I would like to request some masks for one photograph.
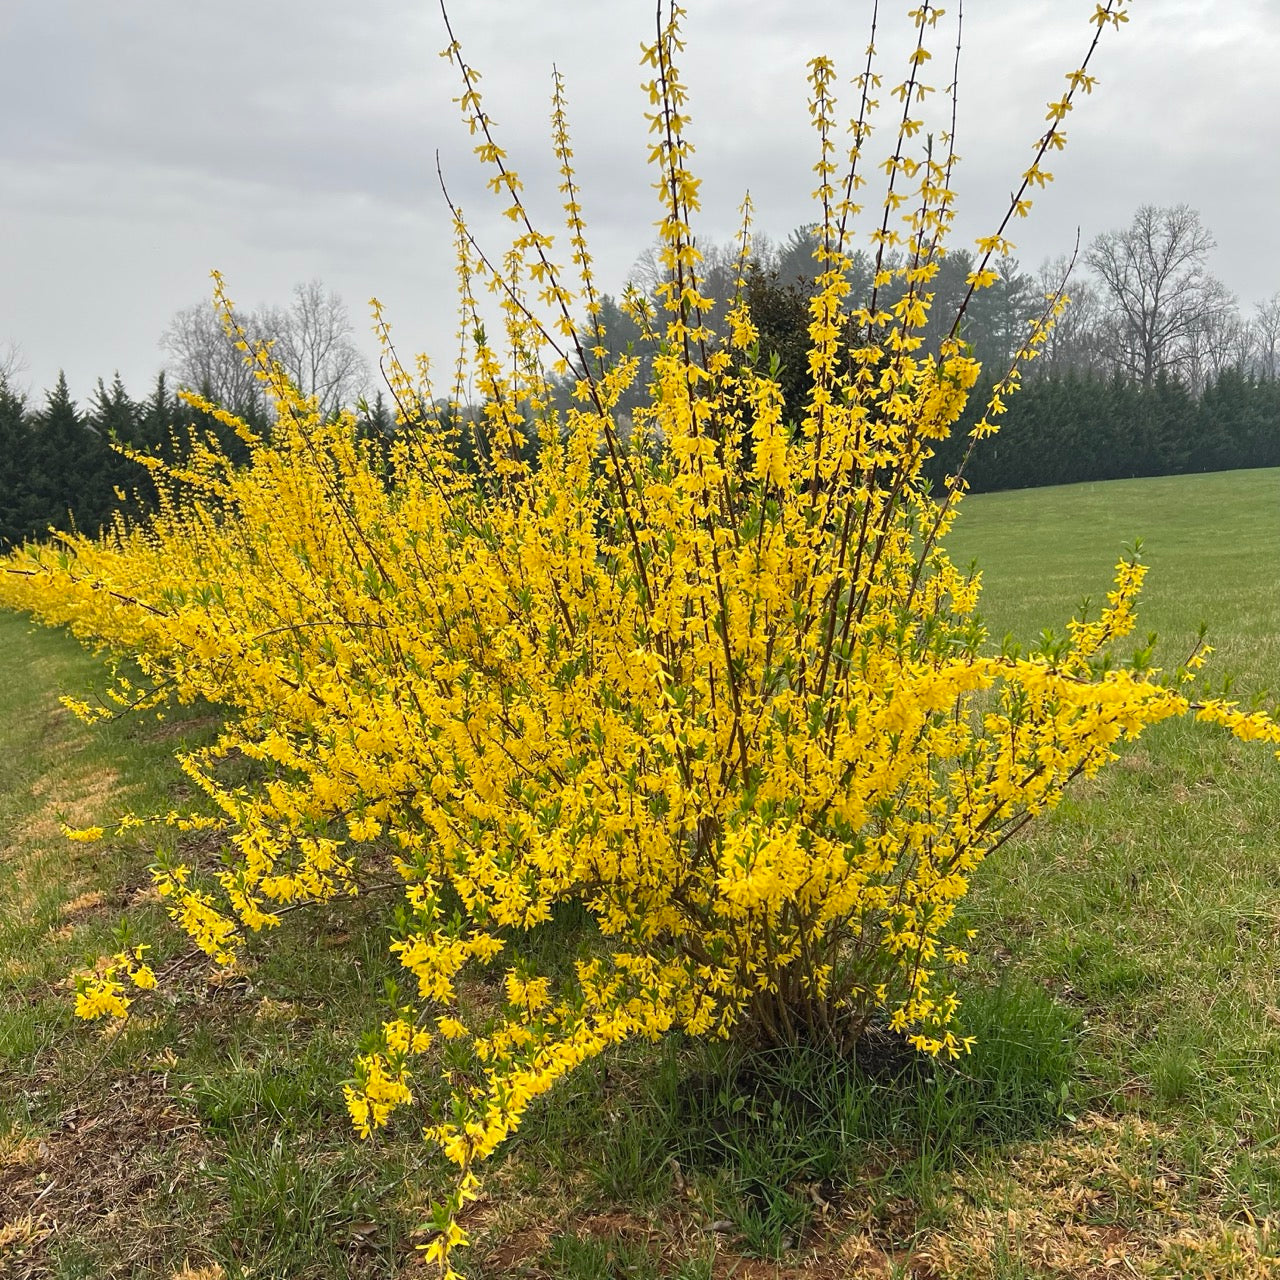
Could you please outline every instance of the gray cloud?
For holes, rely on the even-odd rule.
[[[507,226],[488,199],[451,99],[459,92],[454,73],[436,54],[446,39],[434,4],[411,0],[225,0],[214,6],[163,0],[7,0],[0,15],[0,48],[7,74],[0,95],[0,337],[21,344],[38,387],[65,365],[77,395],[116,367],[139,394],[161,362],[156,341],[172,313],[207,292],[207,270],[217,265],[243,302],[284,301],[293,282],[319,275],[359,314],[369,293],[380,295],[403,343],[451,360],[454,323],[449,221],[434,175],[435,152],[481,238],[500,254]],[[1269,232],[1280,125],[1269,104],[1280,47],[1280,6],[1271,0],[1145,0],[1123,31],[1106,33],[1095,67],[1102,83],[1068,121],[1069,149],[1052,165],[1059,179],[1016,232],[1027,266],[1128,220],[1137,204],[1186,201],[1199,209],[1220,242],[1214,268],[1246,305],[1280,287],[1280,254]],[[615,291],[651,236],[657,209],[644,159],[647,140],[638,45],[651,37],[652,2],[569,0],[535,7],[515,0],[454,0],[451,16],[534,207],[553,223],[559,197],[546,129],[552,61],[566,74],[583,199],[602,285]],[[811,216],[813,137],[807,126],[805,61],[820,49],[836,57],[847,105],[865,41],[866,3],[836,6],[825,0],[699,0],[691,5],[683,76],[689,86],[706,236],[731,236],[744,188],[751,187],[760,228],[778,237]],[[959,120],[959,234],[971,237],[993,226],[1042,126],[1043,107],[1084,51],[1092,0],[970,0],[966,9]],[[881,48],[886,91],[902,64],[902,19],[883,3]],[[950,79],[947,19],[934,43],[934,83]]]

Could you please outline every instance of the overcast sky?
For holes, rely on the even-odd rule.
[[[0,343],[17,342],[28,364],[22,382],[38,391],[64,367],[77,397],[117,369],[135,395],[144,394],[163,360],[158,339],[175,310],[208,297],[208,270],[221,269],[234,299],[246,305],[286,302],[293,284],[317,276],[347,300],[364,340],[367,297],[380,297],[403,345],[451,362],[455,317],[448,215],[435,177],[435,152],[481,238],[500,254],[505,223],[494,215],[457,114],[455,72],[436,55],[446,40],[434,0],[0,0]],[[1247,307],[1280,288],[1280,240],[1274,229],[1280,146],[1280,0],[1137,0],[1128,26],[1106,34],[1093,68],[1101,82],[1068,121],[1069,148],[1051,165],[1058,178],[1016,233],[1024,268],[1127,221],[1140,203],[1193,205],[1219,241],[1213,268]],[[653,0],[451,0],[451,18],[470,61],[483,71],[488,107],[535,206],[553,216],[555,176],[545,127],[552,62],[566,75],[583,203],[602,288],[617,292],[654,230],[638,50],[653,28]],[[752,189],[759,228],[779,238],[811,216],[813,138],[806,125],[806,61],[818,51],[835,57],[849,107],[870,11],[868,0],[690,0],[684,73],[691,92],[696,171],[704,179],[702,236],[728,239],[744,189]],[[966,237],[993,227],[1043,125],[1043,107],[1081,57],[1095,0],[967,0],[959,108],[959,221]],[[902,21],[893,0],[881,0],[885,87],[899,77]],[[944,36],[938,36],[935,83],[949,79]]]

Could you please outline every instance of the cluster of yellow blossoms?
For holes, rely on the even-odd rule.
[[[931,494],[921,468],[955,426],[980,371],[962,340],[963,309],[937,351],[922,341],[952,213],[952,131],[927,131],[926,39],[943,11],[922,2],[906,80],[895,90],[883,206],[871,222],[872,296],[850,298],[849,271],[879,84],[870,47],[843,145],[828,59],[810,63],[821,228],[810,314],[809,396],[785,405],[739,289],[722,334],[711,333],[692,228],[700,191],[691,171],[677,7],[646,51],[665,281],[655,299],[627,298],[655,348],[647,403],[625,420],[615,406],[638,372],[634,356],[606,362],[558,78],[552,121],[573,266],[555,264],[552,238],[535,229],[457,42],[445,50],[463,78],[462,108],[517,233],[501,265],[486,256],[455,209],[464,349],[452,395],[436,396],[425,359],[408,373],[374,309],[400,429],[387,457],[362,443],[349,414],[327,420],[243,334],[217,281],[223,319],[279,407],[268,437],[193,396],[251,444],[251,462],[239,468],[206,441],[176,470],[152,464],[167,500],[147,525],[25,550],[8,563],[0,598],[135,660],[145,679],[115,691],[125,705],[205,698],[228,711],[219,740],[181,763],[215,808],[225,847],[214,865],[164,864],[155,872],[174,919],[220,965],[293,903],[319,904],[400,878],[405,926],[393,949],[416,982],[418,1004],[389,1020],[346,1091],[352,1118],[365,1136],[414,1099],[411,1080],[439,1072],[449,1104],[424,1123],[461,1173],[430,1251],[447,1270],[479,1162],[518,1126],[530,1102],[587,1059],[631,1036],[751,1034],[779,1042],[816,1036],[842,1043],[877,1016],[929,1053],[962,1053],[944,970],[966,959],[943,935],[981,860],[1149,724],[1190,711],[1184,680],[1112,661],[1109,647],[1131,630],[1143,567],[1122,560],[1105,610],[1033,653],[992,653],[975,609],[980,584],[942,551],[964,488],[962,475]],[[1010,218],[1025,215],[1075,95],[1093,87],[1086,65],[1071,75],[1001,228],[982,241],[969,292],[991,284]],[[567,972],[532,972],[521,940],[569,902],[587,910],[597,932]],[[972,436],[986,436],[1065,300],[1050,297]],[[1240,736],[1280,741],[1272,720],[1212,701],[1194,709]],[[81,988],[81,1013],[123,1012],[116,967]],[[503,318],[504,342],[489,339],[477,297],[488,290]],[[574,407],[556,411],[551,377],[576,375]],[[252,762],[252,782],[231,783],[222,768],[231,755]],[[1116,0],[1097,9],[1095,34],[1125,16]],[[471,976],[498,965],[498,985]]]
[[[157,985],[157,979],[152,969],[142,961],[148,948],[146,944],[139,944],[130,950],[122,951],[100,962],[92,972],[74,974],[73,980],[76,993],[75,1009],[78,1016],[87,1020],[94,1020],[104,1017],[124,1019],[132,1002],[126,993],[126,982],[139,990],[153,990]]]

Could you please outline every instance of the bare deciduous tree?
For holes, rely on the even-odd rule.
[[[1196,212],[1184,204],[1162,208],[1146,205],[1140,207],[1128,229],[1101,234],[1092,244],[1085,259],[1101,281],[1107,303],[1117,363],[1144,386],[1150,386],[1161,373],[1187,373],[1196,356],[1198,338],[1207,324],[1216,323],[1217,312],[1234,309],[1234,299],[1206,271],[1206,260],[1216,243]]]
[[[1192,389],[1198,391],[1229,368],[1244,368],[1248,362],[1248,348],[1251,338],[1249,328],[1241,319],[1234,295],[1219,281],[1211,277],[1206,279],[1202,296],[1203,302],[1198,314],[1187,328],[1183,371],[1187,382]]]
[[[325,416],[352,402],[368,388],[369,366],[352,339],[353,328],[346,307],[338,295],[314,280],[294,287],[292,303],[287,308],[263,307],[237,319],[253,342],[270,341],[272,353],[301,391],[316,398]],[[169,358],[169,368],[181,385],[201,391],[238,412],[252,412],[262,407],[262,393],[252,371],[225,335],[220,318],[208,304],[196,304],[177,313],[160,341]]]
[[[260,312],[255,319],[260,329],[275,341],[271,351],[303,393],[315,397],[326,417],[367,391],[370,367],[352,339],[353,327],[345,304],[335,292],[326,289],[318,279],[294,286],[291,307]]]
[[[1264,378],[1275,379],[1280,372],[1280,292],[1276,292],[1268,299],[1256,305],[1253,325],[1255,336],[1254,358],[1256,371]]]
[[[0,343],[0,386],[12,388],[14,383],[27,369],[27,362],[20,348],[16,342],[10,340]]]
[[[262,393],[251,369],[226,335],[220,318],[209,303],[197,303],[182,309],[174,315],[159,342],[167,357],[166,365],[180,386],[206,395],[238,414],[254,414],[262,408]],[[250,335],[258,336],[252,317],[237,317]]]
[[[1105,366],[1102,350],[1103,303],[1099,292],[1077,268],[1069,273],[1070,261],[1064,254],[1043,262],[1037,274],[1039,294],[1047,301],[1063,288],[1070,302],[1052,328],[1042,352],[1042,372],[1061,373],[1071,370],[1082,373],[1100,372]]]

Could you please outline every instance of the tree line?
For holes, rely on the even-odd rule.
[[[22,364],[17,351],[0,352],[0,547],[17,545],[55,530],[97,531],[118,513],[130,519],[153,509],[158,498],[147,468],[128,456],[129,451],[157,456],[169,462],[180,460],[194,440],[212,432],[232,459],[247,457],[243,443],[228,428],[184,401],[177,391],[189,388],[237,413],[258,432],[269,430],[272,409],[255,377],[226,335],[219,317],[206,302],[177,311],[161,339],[167,366],[144,399],[132,399],[117,374],[109,383],[100,379],[86,405],[75,404],[63,373],[40,402],[32,402],[15,388]],[[262,307],[235,317],[251,341],[270,341],[272,353],[299,387],[316,397],[326,414],[360,399],[363,424],[367,431],[386,436],[394,423],[381,395],[370,406],[362,400],[369,381],[368,366],[352,339],[352,326],[343,301],[315,280],[295,287],[289,307]]]
[[[954,471],[964,453],[963,427],[981,413],[991,383],[1007,370],[1033,316],[1063,287],[1072,301],[1008,409],[999,434],[974,452],[964,474],[973,491],[1198,471],[1280,465],[1280,292],[1246,312],[1208,268],[1214,240],[1194,209],[1140,207],[1128,228],[1104,233],[1087,246],[1069,279],[1067,260],[1048,261],[1032,274],[1010,257],[996,264],[997,280],[968,300],[961,334],[985,369],[960,431],[942,445],[927,469],[935,482]],[[96,530],[117,512],[136,516],[156,500],[145,469],[113,448],[113,443],[176,458],[195,432],[214,431],[234,454],[237,444],[223,428],[176,397],[174,387],[195,388],[265,430],[272,414],[261,390],[207,303],[178,311],[162,339],[168,366],[145,399],[132,400],[118,378],[99,383],[84,408],[72,402],[64,377],[35,405],[17,392],[13,352],[0,365],[0,545],[12,545],[55,529]],[[731,245],[703,247],[703,290],[715,304],[707,323],[719,331],[741,276],[763,360],[774,368],[791,413],[798,414],[808,389],[808,327],[817,227],[800,227],[779,243],[759,237],[745,265]],[[342,300],[314,280],[296,287],[289,305],[236,316],[250,338],[271,340],[273,353],[303,390],[316,396],[326,413],[356,402],[368,436],[389,437],[395,421],[380,393],[368,404],[370,377]],[[635,298],[654,300],[662,280],[652,254],[637,262],[632,300],[603,295],[597,323],[581,333],[584,348],[601,347],[605,365],[630,352],[641,358],[641,373],[619,406],[624,413],[643,400],[653,345],[645,340]],[[960,250],[940,260],[926,349],[939,343],[967,292],[974,258]],[[851,297],[869,296],[876,264],[861,252],[851,262]],[[456,420],[471,424],[475,455],[484,453],[483,413],[475,406],[450,406]],[[567,408],[576,379],[573,371],[555,384],[556,400]],[[880,300],[892,306],[892,285]]]
[[[1010,401],[998,435],[982,443],[963,468],[973,491],[1237,468],[1280,466],[1280,291],[1247,312],[1208,268],[1215,241],[1194,209],[1141,206],[1128,227],[1099,235],[1073,263],[1064,258],[1045,262],[1034,274],[1008,256],[995,264],[997,280],[968,299],[960,332],[985,370],[959,428],[940,448],[927,469],[935,482],[954,472],[966,451],[965,429],[981,416],[993,383],[1008,370],[1034,319],[1061,289],[1072,300],[1036,362],[1025,366],[1022,388]],[[783,242],[758,241],[744,269],[733,245],[703,248],[703,290],[713,301],[711,328],[725,316],[741,278],[765,362],[770,360],[790,411],[797,416],[809,389],[809,305],[819,227],[796,228]],[[634,303],[606,295],[599,318],[606,365],[629,351],[642,358],[642,371],[622,404],[625,409],[643,402],[644,361],[652,356]],[[936,350],[965,301],[975,260],[967,251],[954,251],[940,261],[924,348]],[[851,298],[870,297],[876,263],[860,251],[851,260]],[[660,279],[651,257],[641,257],[637,274],[647,296],[653,297]],[[891,307],[898,297],[894,282],[879,290],[880,305]],[[572,402],[573,374],[557,390],[562,405]],[[598,341],[594,327],[580,334],[585,348]]]
[[[32,404],[0,378],[0,545],[11,546],[44,535],[49,529],[95,531],[119,512],[131,518],[153,508],[157,497],[147,469],[112,446],[118,445],[174,460],[194,432],[213,430],[233,451],[238,443],[232,434],[178,399],[162,372],[148,397],[132,400],[117,375],[109,384],[100,380],[88,403],[81,408],[72,398],[63,374],[39,404]]]

